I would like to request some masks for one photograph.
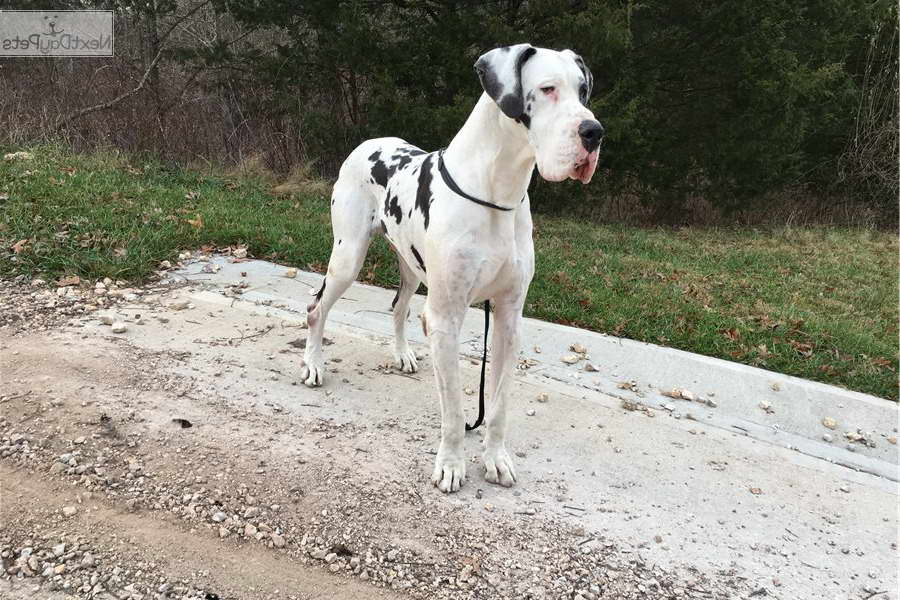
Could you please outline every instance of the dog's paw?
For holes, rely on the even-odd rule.
[[[459,490],[464,483],[466,472],[465,461],[461,453],[447,453],[439,452],[431,479],[433,484],[445,493],[455,492]]]
[[[485,478],[488,482],[501,485],[505,487],[511,487],[516,481],[516,474],[513,462],[505,448],[501,447],[498,449],[486,450],[483,456],[483,460],[485,468]]]
[[[324,382],[324,362],[320,360],[316,361],[309,359],[304,359],[301,363],[300,378],[307,387],[316,387],[321,386]]]
[[[396,349],[394,353],[396,367],[406,373],[414,373],[418,371],[418,366],[417,359],[413,350],[408,347],[404,349]]]

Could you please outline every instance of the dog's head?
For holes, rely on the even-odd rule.
[[[593,81],[591,73],[580,56],[569,50],[558,51],[534,47],[528,44],[520,44],[491,50],[480,57],[474,65],[485,92],[493,99],[505,116],[516,121],[527,133],[527,139],[534,152],[538,169],[542,177],[549,181],[562,181],[568,177],[586,184],[590,181],[596,167],[600,144],[604,134],[603,127],[587,107]]]

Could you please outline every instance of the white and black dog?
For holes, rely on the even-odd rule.
[[[457,491],[465,481],[464,422],[458,361],[460,328],[469,305],[490,299],[495,315],[484,455],[485,479],[509,487],[517,480],[513,464],[505,446],[507,390],[516,365],[523,307],[534,269],[531,214],[527,191],[535,164],[544,180],[559,181],[571,178],[588,184],[596,167],[603,129],[587,106],[593,78],[580,56],[569,50],[558,51],[521,44],[491,50],[477,60],[475,67],[484,91],[468,119],[445,151],[428,153],[398,138],[369,139],[356,148],[343,164],[333,190],[331,212],[334,242],[325,279],[308,310],[309,337],[300,375],[307,386],[321,386],[325,374],[322,341],[325,322],[330,309],[357,277],[374,234],[384,234],[398,256],[402,282],[394,301],[395,355],[397,366],[406,372],[415,372],[419,366],[405,335],[409,301],[423,280],[429,289],[421,321],[431,346],[442,417],[441,440],[431,481],[444,492]]]

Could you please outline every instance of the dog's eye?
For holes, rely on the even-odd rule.
[[[544,94],[548,94],[548,95],[554,92],[556,88],[553,86],[544,86],[546,87],[541,87],[540,89]]]

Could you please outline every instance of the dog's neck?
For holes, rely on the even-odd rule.
[[[508,208],[518,208],[528,188],[535,163],[534,153],[529,143],[525,126],[504,115],[494,101],[485,93],[481,97],[465,123],[444,152],[444,162],[452,177],[463,191],[477,198]]]

